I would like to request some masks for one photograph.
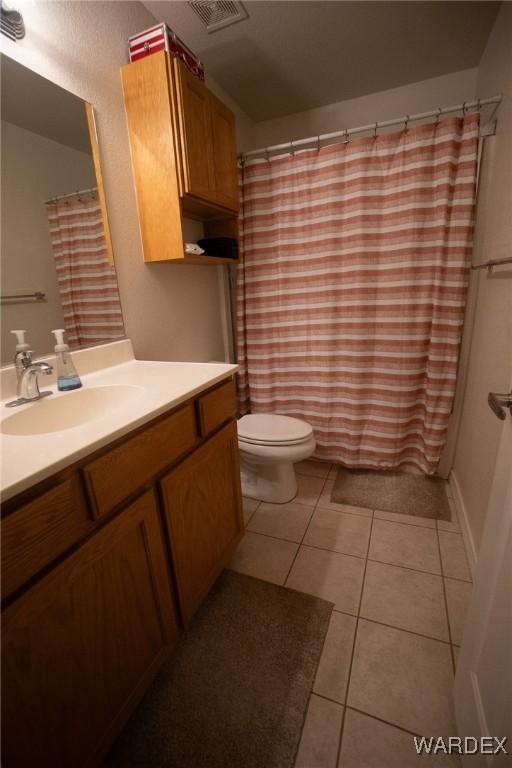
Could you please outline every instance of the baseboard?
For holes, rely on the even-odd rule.
[[[459,484],[454,470],[452,469],[449,476],[449,484],[454,502],[457,512],[462,535],[464,540],[468,561],[472,576],[474,575],[478,558],[477,552],[470,526],[467,512]]]

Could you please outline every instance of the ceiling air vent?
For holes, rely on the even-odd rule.
[[[229,0],[189,0],[188,3],[200,18],[209,33],[213,32],[248,18],[248,14],[241,2]]]
[[[22,15],[11,7],[12,6],[4,0],[0,4],[0,32],[15,42],[25,36],[25,29]]]

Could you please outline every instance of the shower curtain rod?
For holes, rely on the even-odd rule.
[[[65,194],[56,196],[44,201],[44,203],[52,203],[66,198],[84,195],[94,192],[98,192],[98,187],[91,188],[82,190],[78,190],[75,192]]]
[[[503,96],[500,94],[495,96],[483,99],[477,99],[473,101],[468,101],[452,106],[440,108],[431,111],[409,115],[389,120],[379,121],[362,126],[316,136],[305,139],[295,140],[242,153],[238,158],[242,161],[249,157],[262,154],[267,155],[272,152],[288,149],[295,149],[313,143],[319,144],[324,141],[343,137],[347,139],[351,135],[372,130],[376,133],[379,128],[402,124],[406,125],[410,122],[443,115],[453,112],[461,111],[465,114],[467,110],[493,104],[500,105]]]

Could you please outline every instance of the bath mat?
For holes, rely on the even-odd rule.
[[[171,659],[167,662],[107,757],[105,765],[114,768],[274,768],[293,768],[307,706],[333,605],[324,600],[230,571],[225,571],[181,639]]]
[[[438,477],[389,471],[367,470],[352,470],[340,467],[332,490],[331,501],[337,503],[363,507],[407,515],[451,521],[451,512],[446,494],[446,481]]]

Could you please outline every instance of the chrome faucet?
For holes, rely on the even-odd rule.
[[[20,387],[20,396],[22,400],[29,401],[36,400],[48,395],[53,393],[49,391],[40,392],[38,378],[39,374],[50,375],[53,371],[53,367],[47,363],[42,361],[29,364],[24,370],[21,378]]]
[[[19,398],[21,395],[21,382],[24,370],[30,365],[32,364],[32,350],[25,351],[17,351],[14,358],[14,364],[16,373],[17,383],[17,397]]]
[[[14,407],[38,400],[52,394],[50,390],[41,392],[39,389],[38,375],[50,375],[53,371],[53,367],[44,361],[36,362],[32,362],[32,351],[18,352],[15,357],[15,365],[18,382],[17,385],[17,399],[6,404],[7,407]]]

